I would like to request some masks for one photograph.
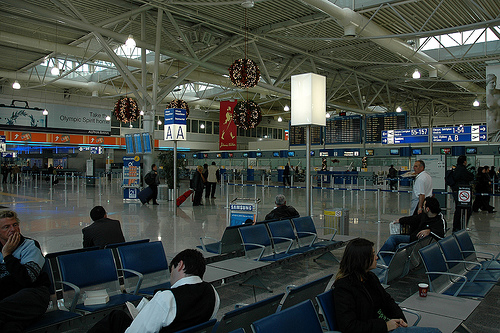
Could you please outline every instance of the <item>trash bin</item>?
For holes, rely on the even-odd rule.
[[[332,208],[334,209],[324,210],[324,215],[325,217],[324,222],[324,226],[329,228],[333,228],[337,229],[338,234],[343,235],[349,235],[349,210],[342,208]],[[333,232],[325,228],[325,234]]]

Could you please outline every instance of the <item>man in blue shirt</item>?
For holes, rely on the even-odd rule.
[[[12,211],[1,211],[0,217],[0,332],[21,332],[34,320],[46,312],[49,301],[49,277],[41,271],[45,261],[37,242],[21,235],[19,226],[20,222],[16,213]]]

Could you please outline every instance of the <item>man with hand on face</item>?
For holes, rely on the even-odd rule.
[[[206,268],[204,256],[198,251],[193,249],[186,249],[175,256],[170,263],[170,273],[171,289],[157,292],[153,298],[142,308],[135,319],[130,318],[126,312],[119,310],[115,310],[91,328],[87,333],[120,333],[175,332],[205,322],[216,317],[220,302],[219,296],[212,285],[202,280]]]
[[[40,249],[40,245],[35,240],[27,238],[21,235],[19,226],[20,221],[15,211],[0,211],[0,332],[21,332],[34,320],[44,314],[48,306],[50,294],[48,288],[50,284],[49,277],[42,270],[45,260]]]

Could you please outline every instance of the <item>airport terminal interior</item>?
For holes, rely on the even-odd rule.
[[[193,248],[200,244],[199,238],[207,236],[219,239],[228,223],[227,199],[244,198],[261,200],[258,206],[258,220],[273,209],[275,196],[281,193],[286,196],[287,204],[294,206],[302,216],[307,215],[304,207],[305,191],[302,183],[297,183],[295,188],[286,188],[277,183],[264,187],[257,183],[248,183],[217,187],[216,199],[203,199],[203,206],[193,206],[190,199],[177,208],[174,201],[160,200],[160,206],[143,205],[138,202],[127,203],[121,198],[122,190],[118,181],[109,182],[105,177],[93,186],[86,185],[84,179],[65,179],[52,187],[44,181],[35,184],[31,177],[27,177],[21,184],[1,184],[1,206],[19,212],[22,233],[39,241],[45,254],[82,247],[82,228],[90,224],[89,209],[95,205],[103,205],[111,218],[120,220],[125,238],[129,241],[147,238],[151,241],[159,240],[163,243],[168,259],[172,258],[174,254],[186,248]],[[349,227],[343,231],[352,236],[366,238],[374,242],[378,249],[389,235],[389,223],[400,217],[409,215],[410,187],[401,187],[399,192],[389,191],[386,186],[381,185],[380,206],[377,200],[377,191],[355,191],[358,185],[347,186],[345,191],[327,187],[313,189],[312,216],[317,227],[325,226],[325,212],[341,208],[347,211]],[[233,309],[236,303],[251,303],[285,291],[287,285],[300,285],[330,274],[336,274],[339,265],[336,261],[307,258],[267,270],[259,274],[262,281],[273,290],[273,295],[265,290],[240,285],[244,278],[216,286],[222,301],[218,318]],[[500,321],[498,300],[499,290],[496,285],[487,298],[464,324],[473,332],[497,332]],[[500,218],[498,213],[479,212],[472,215],[469,226],[469,233],[475,243],[500,243]],[[402,301],[418,290],[417,284],[427,280],[422,268],[402,279],[393,281],[387,291],[398,301]],[[500,247],[492,245],[478,245],[477,250],[498,253]],[[453,209],[445,209],[444,213],[450,226]],[[68,332],[85,332],[90,326],[84,326],[72,329]],[[341,258],[344,248],[331,251],[337,258]],[[180,192],[188,188],[188,182],[182,182]],[[499,204],[497,197],[492,197],[493,207]]]
[[[332,213],[342,211],[338,234],[368,238],[378,250],[389,235],[389,223],[410,213],[411,181],[407,175],[416,159],[425,160],[451,232],[454,205],[444,181],[445,171],[455,165],[459,155],[467,155],[469,166],[500,166],[500,4],[499,0],[157,0],[0,0],[0,147],[2,168],[18,166],[20,173],[0,184],[0,209],[12,209],[20,215],[22,233],[39,241],[44,254],[82,248],[82,229],[91,223],[89,213],[93,206],[103,205],[110,218],[120,220],[126,241],[142,240],[162,241],[168,260],[183,249],[197,247],[204,236],[219,239],[232,221],[231,202],[254,202],[258,221],[273,209],[276,194],[283,194],[302,216],[312,216],[316,227],[331,226]],[[308,257],[259,272],[259,279],[277,295],[289,285],[300,285],[338,271],[338,261]],[[473,212],[467,232],[480,251],[500,252],[500,216],[499,184],[495,184],[490,203],[499,213]],[[189,188],[189,178],[198,164],[216,162],[222,174],[214,199],[203,199],[203,205],[193,206],[191,196],[178,208],[174,199]],[[460,332],[500,332],[500,290],[497,285],[466,320]],[[218,319],[238,303],[252,303],[273,295],[266,290],[241,285],[243,278],[216,282],[221,301]],[[144,205],[136,198],[145,174],[155,162],[159,166],[162,186],[158,205]],[[391,283],[387,290],[399,303],[418,291],[417,284],[428,280],[422,267]],[[164,190],[173,179],[173,161],[180,163],[177,194]],[[389,189],[388,170],[392,163],[398,171],[399,184],[396,190]],[[283,186],[282,175],[288,162],[293,173],[291,186]],[[66,332],[87,332],[91,320]],[[342,256],[345,246],[330,251],[337,259]],[[56,184],[49,178],[57,174]]]

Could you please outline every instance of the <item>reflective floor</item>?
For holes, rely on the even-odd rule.
[[[120,220],[126,241],[148,238],[152,240],[161,240],[169,257],[186,248],[192,248],[199,244],[199,238],[205,236],[220,238],[228,222],[230,213],[226,208],[229,201],[238,198],[260,199],[258,206],[258,219],[262,221],[264,217],[274,206],[274,197],[281,192],[286,196],[288,205],[294,206],[302,216],[307,215],[305,188],[284,188],[280,186],[233,186],[217,186],[216,199],[204,199],[203,206],[192,207],[191,197],[179,208],[175,207],[175,201],[160,200],[160,205],[156,206],[124,202],[122,190],[118,181],[99,180],[92,186],[86,185],[83,179],[67,179],[52,187],[46,182],[35,182],[30,178],[26,178],[19,184],[0,184],[0,206],[17,211],[20,217],[22,233],[39,241],[45,254],[82,247],[82,228],[91,223],[89,212],[94,205],[103,205],[111,218]],[[368,187],[366,191],[359,191],[357,187],[348,185],[348,190],[312,189],[312,214],[317,226],[325,225],[325,210],[343,208],[348,210],[349,218],[348,229],[349,235],[363,237],[374,241],[378,249],[389,234],[389,223],[395,219],[409,214],[410,193],[378,192]],[[286,284],[302,284],[324,275],[337,273],[338,263],[322,263],[305,260],[304,262],[280,268],[274,272],[268,272],[264,279],[270,283],[276,291],[283,292]],[[500,243],[500,212],[491,214],[482,212],[473,214],[469,225],[473,242]],[[222,286],[218,288],[222,301],[220,315],[232,309],[236,302],[253,302],[255,298],[262,299],[269,296],[264,292],[257,292],[255,296],[252,291]],[[487,245],[476,247],[480,250],[497,253],[500,247]],[[450,228],[452,223],[452,209],[447,209],[446,214]],[[181,184],[180,194],[187,190],[188,182]],[[497,197],[492,197],[492,206],[498,204]],[[343,250],[337,250],[333,253],[340,257]],[[376,199],[379,194],[380,202]],[[449,202],[448,207],[454,206]]]

